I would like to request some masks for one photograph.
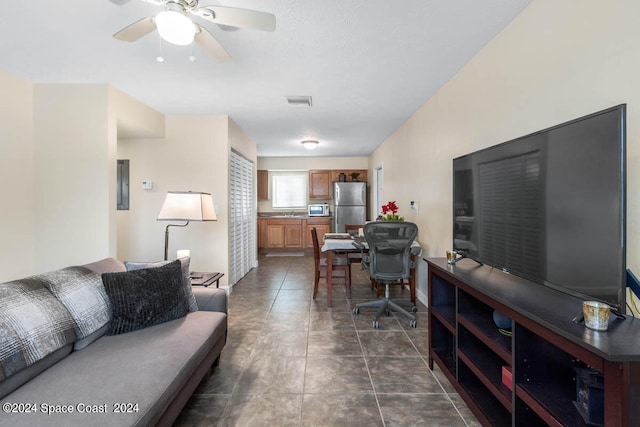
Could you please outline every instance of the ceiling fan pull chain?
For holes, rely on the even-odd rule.
[[[156,56],[156,61],[160,63],[164,62],[164,58],[162,55],[162,37],[159,37],[159,53],[157,57]]]
[[[194,61],[195,63],[197,59],[195,55],[194,54],[193,44],[190,45],[191,49],[191,53],[189,57],[189,61],[193,63]]]

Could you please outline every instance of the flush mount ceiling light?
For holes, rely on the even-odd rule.
[[[312,150],[316,148],[319,142],[320,141],[314,140],[306,140],[301,142],[301,144],[308,150]]]
[[[160,36],[167,42],[177,45],[188,45],[193,42],[196,31],[195,24],[185,15],[184,10],[166,10],[159,13],[155,18],[155,22]]]
[[[310,96],[287,96],[287,101],[289,106],[294,107],[301,107],[308,108],[312,106],[312,97]]]

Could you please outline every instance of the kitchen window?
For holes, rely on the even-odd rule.
[[[272,207],[274,210],[281,209],[305,209],[307,205],[308,171],[271,171],[272,177]]]

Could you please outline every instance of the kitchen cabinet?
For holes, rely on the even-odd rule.
[[[269,200],[269,195],[268,188],[269,190],[268,179],[268,170],[257,170],[257,200],[260,201]]]
[[[272,219],[266,219],[265,233],[266,235],[266,248],[302,248],[302,242],[303,238],[302,231],[302,219],[285,219],[276,218]]]
[[[350,173],[359,173],[358,180],[360,182],[367,182],[367,169],[362,170],[358,169],[358,170],[353,169],[351,170],[331,170],[331,182],[340,182],[340,173],[344,173],[346,178],[346,182],[351,182],[352,180]]]
[[[331,220],[329,217],[319,218],[258,218],[258,248],[298,249],[313,248],[313,243],[311,235],[311,229],[316,228],[318,235],[319,243],[322,245],[324,234],[331,232]]]
[[[258,226],[257,228],[258,234],[257,238],[258,242],[257,241],[258,248],[265,248],[267,244],[267,235],[266,231],[267,219],[265,218],[258,218],[257,222]]]
[[[297,221],[297,223],[293,224],[285,224],[284,229],[284,248],[301,248],[302,246],[303,236],[302,232],[301,221]]]
[[[331,232],[331,218],[310,218],[306,220],[304,228],[305,230],[305,248],[313,248],[313,242],[311,232],[312,228],[316,228],[319,244],[321,247],[323,243],[324,234]]]
[[[309,199],[331,199],[331,170],[309,170]]]

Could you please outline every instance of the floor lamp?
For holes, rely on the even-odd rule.
[[[172,221],[186,221],[186,224],[170,224],[166,226],[165,235],[164,260],[168,260],[169,227],[173,226],[186,227],[190,221],[217,221],[211,193],[193,192],[169,191],[166,196],[164,203],[158,216],[157,220]]]

